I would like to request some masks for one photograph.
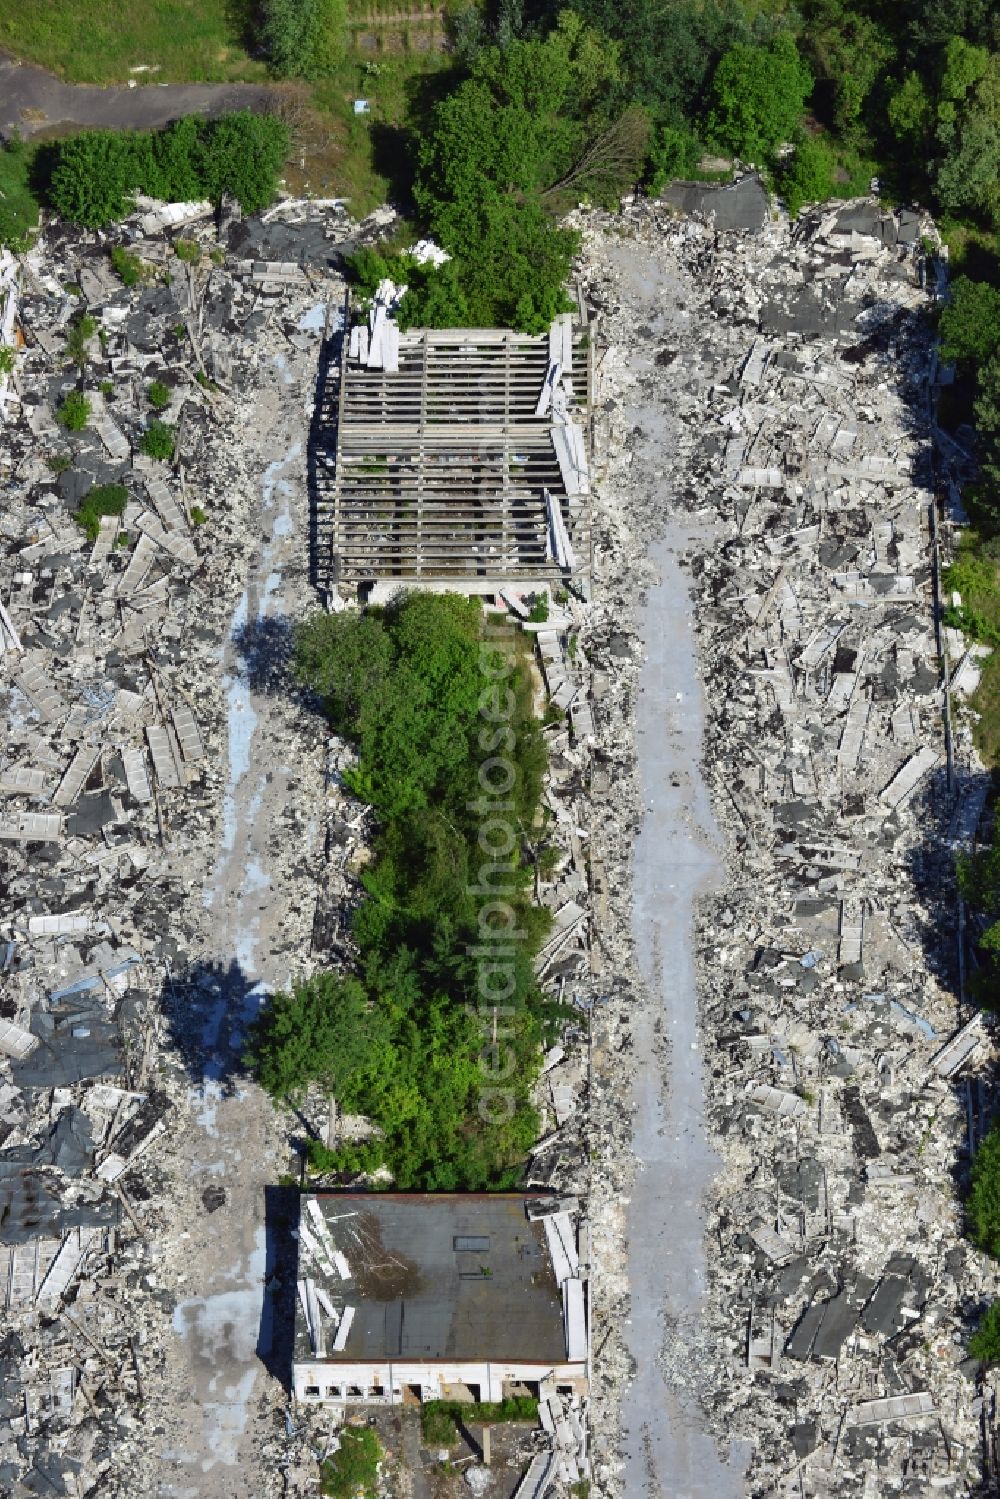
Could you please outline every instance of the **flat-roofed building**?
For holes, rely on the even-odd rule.
[[[302,1402],[395,1404],[442,1398],[498,1401],[510,1395],[586,1394],[589,1355],[587,1284],[578,1246],[579,1210],[576,1201],[517,1194],[334,1193],[303,1195],[300,1208],[298,1294],[293,1377],[295,1397]]]

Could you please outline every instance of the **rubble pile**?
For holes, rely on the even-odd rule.
[[[335,327],[344,287],[332,264],[334,248],[357,230],[337,206],[295,204],[244,224],[227,209],[218,228],[208,205],[147,205],[115,235],[143,265],[137,285],[127,288],[111,267],[109,237],[53,226],[25,258],[0,266],[2,325],[18,342],[16,369],[1,401],[0,687],[5,724],[0,779],[0,1290],[6,1330],[0,1348],[5,1422],[0,1440],[0,1490],[7,1495],[153,1492],[161,1455],[148,1418],[170,1422],[173,1295],[167,1289],[191,1248],[190,1227],[226,1200],[226,1184],[203,1189],[194,1117],[203,1103],[204,1006],[229,980],[202,960],[228,941],[201,897],[232,805],[235,709],[247,709],[223,662],[249,567],[292,522],[259,479],[275,456],[259,433],[259,412],[285,401],[307,435],[323,331]],[[274,712],[287,760],[300,765],[304,800],[322,803],[321,758],[327,737],[318,720],[289,694]],[[282,673],[285,642],[267,610],[267,588],[235,649],[243,677],[258,691]],[[279,951],[291,972],[310,961],[315,875],[306,846],[274,847],[308,879],[297,906],[282,913]],[[91,487],[124,485],[123,512],[103,517],[93,543],[74,517]],[[172,464],[145,458],[139,444],[155,413],[176,431]],[[62,399],[82,381],[92,417],[81,433],[66,432],[54,418]],[[283,1171],[284,1132],[270,1128],[259,1147]],[[166,410],[152,413],[145,392],[155,380],[170,392]],[[273,1488],[291,1449],[285,1441],[265,1463]],[[82,352],[71,343],[82,313],[94,321]],[[310,602],[305,537],[297,589]],[[288,806],[289,832],[303,808]]]
[[[636,678],[635,597],[649,577],[642,553],[672,513],[690,521],[688,560],[708,716],[703,771],[727,845],[725,886],[701,902],[697,940],[710,1133],[724,1163],[708,1207],[709,1323],[696,1347],[664,1330],[663,1358],[670,1382],[695,1393],[714,1432],[751,1441],[748,1493],[814,1495],[969,1492],[980,1472],[978,1372],[963,1350],[994,1273],[964,1240],[955,1173],[988,1122],[981,1080],[991,1065],[989,1032],[956,997],[953,846],[974,834],[986,793],[963,736],[955,753],[946,732],[946,685],[935,627],[940,493],[947,492],[949,454],[931,449],[934,362],[922,220],[860,202],[736,236],[638,204],[619,222],[586,217],[585,295],[601,313],[595,419],[604,468],[593,512],[595,597],[581,640],[594,669],[595,769],[615,795],[594,802],[594,940],[612,959],[611,1001],[599,1013],[591,1095],[598,1306],[595,1311],[595,1450],[628,1418],[620,1231],[632,1170],[620,1123],[631,1017],[644,1000],[629,942],[628,861],[637,818],[630,713]],[[650,476],[642,467],[644,431],[628,425],[630,412],[660,405],[673,425],[672,464]],[[687,332],[668,332],[633,286],[656,275]],[[596,1480],[614,1486],[614,1465],[606,1460]]]

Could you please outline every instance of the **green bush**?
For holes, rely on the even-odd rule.
[[[13,372],[16,364],[16,351],[11,345],[0,345],[0,374],[9,374]]]
[[[654,134],[651,146],[647,168],[649,191],[654,196],[658,196],[670,181],[679,178],[687,178],[696,172],[700,156],[700,145],[691,128],[682,123],[671,123],[659,127]]]
[[[112,266],[125,286],[132,287],[138,284],[142,278],[142,263],[139,257],[120,246],[113,246],[110,255]]]
[[[25,250],[38,223],[39,205],[30,183],[31,154],[19,138],[14,136],[0,151],[0,245],[16,250]]]
[[[191,505],[189,512],[190,521],[192,525],[197,527],[207,523],[208,517],[205,511],[199,505]]]
[[[368,1427],[345,1427],[339,1434],[340,1447],[333,1457],[324,1461],[321,1466],[321,1493],[334,1499],[377,1499],[378,1466],[382,1456],[382,1448],[376,1433]]]
[[[969,1340],[968,1349],[970,1355],[990,1366],[1000,1363],[1000,1301],[995,1301],[990,1304],[982,1318],[976,1331]]]
[[[208,198],[217,203],[226,191],[237,197],[246,213],[258,212],[272,201],[289,144],[288,130],[277,117],[241,111],[208,121],[189,115],[158,132],[91,131],[56,142],[48,192],[50,204],[64,218],[96,229],[125,218],[132,210],[137,191],[168,200]]]
[[[109,484],[94,487],[88,492],[74,518],[83,529],[91,542],[95,542],[98,536],[101,518],[107,516],[120,516],[125,510],[128,498],[127,490],[123,485]]]
[[[201,247],[198,242],[179,239],[174,242],[174,252],[183,262],[196,263],[201,259]]]
[[[158,411],[162,411],[169,405],[171,397],[169,388],[162,381],[152,381],[148,388],[147,395],[151,406]]]
[[[91,405],[81,391],[71,391],[65,398],[56,412],[56,419],[67,431],[76,432],[83,430],[89,421],[91,413]]]
[[[175,444],[175,432],[172,426],[155,419],[145,431],[140,443],[140,449],[147,456],[162,461],[167,461],[173,458]]]
[[[834,193],[836,160],[830,145],[822,136],[802,135],[798,141],[792,154],[780,163],[776,174],[778,187],[790,216],[794,219],[805,204],[824,201]]]

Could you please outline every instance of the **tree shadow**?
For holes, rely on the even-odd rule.
[[[296,690],[293,672],[294,650],[294,625],[285,615],[251,618],[233,633],[232,639],[240,658],[240,676],[255,693],[269,696],[290,695]]]
[[[207,1099],[233,1096],[248,1078],[243,1052],[247,1029],[259,1012],[267,993],[262,983],[247,976],[236,957],[227,964],[201,961],[182,974],[172,974],[164,988],[161,1001],[175,1055],[179,1057],[192,1084],[204,1093]]]

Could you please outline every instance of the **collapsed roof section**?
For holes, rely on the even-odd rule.
[[[485,593],[506,582],[560,582],[588,567],[585,503],[590,487],[586,420],[588,356],[584,333],[565,315],[555,320],[548,334],[533,336],[509,330],[424,329],[401,333],[387,312],[380,288],[366,323],[356,324],[344,338],[339,370],[333,370],[325,406],[336,429],[336,443],[317,455],[318,582],[364,591],[367,585],[395,580]]]

